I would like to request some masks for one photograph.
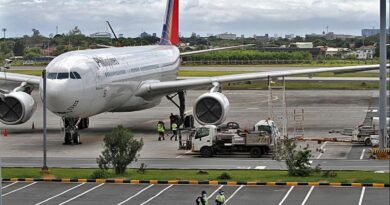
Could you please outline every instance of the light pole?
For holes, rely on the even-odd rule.
[[[42,72],[43,84],[43,90],[42,88],[43,94],[42,92],[43,98],[43,163],[42,172],[44,173],[48,173],[47,160],[47,129],[46,125],[47,121],[46,114],[46,77],[46,71],[45,68]]]
[[[386,50],[386,0],[380,0],[380,80],[379,87],[380,85],[379,96],[379,114],[380,112],[379,119],[379,148],[383,150],[387,145],[387,85],[386,80],[387,74],[386,57],[387,59]]]
[[[5,32],[8,30],[6,28],[2,28],[4,41],[5,43]]]

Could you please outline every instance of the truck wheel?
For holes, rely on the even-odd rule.
[[[213,151],[211,147],[202,147],[200,151],[202,156],[205,157],[212,157],[213,153]]]
[[[367,138],[364,142],[365,145],[367,146],[371,146],[372,144],[370,138]]]
[[[262,153],[262,150],[258,147],[252,147],[250,150],[250,156],[254,158],[258,158],[261,157]]]

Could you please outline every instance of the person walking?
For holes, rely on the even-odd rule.
[[[201,193],[201,196],[198,196],[196,200],[196,204],[199,205],[208,205],[208,200],[206,191],[203,190]]]
[[[157,130],[159,134],[159,136],[158,141],[165,140],[164,133],[165,135],[165,130],[164,123],[161,121],[160,120],[157,124]]]
[[[220,190],[218,195],[217,195],[215,200],[216,204],[217,205],[224,205],[225,203],[225,199],[224,192],[221,190]]]
[[[174,136],[176,142],[177,140],[177,131],[178,127],[176,122],[173,122],[171,126],[172,133],[173,133],[171,137],[170,138],[171,141]]]

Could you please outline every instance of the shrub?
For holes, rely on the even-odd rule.
[[[108,170],[104,169],[98,169],[96,170],[92,173],[90,177],[92,178],[90,179],[104,179],[110,177],[110,172],[109,174]]]
[[[99,168],[108,170],[111,166],[113,168],[116,174],[123,174],[129,164],[136,160],[139,155],[138,153],[141,149],[143,145],[142,138],[139,142],[133,137],[133,133],[127,129],[120,125],[116,128],[114,128],[112,132],[105,135],[104,142],[104,149],[99,157],[97,161]]]
[[[297,145],[296,144],[294,140],[295,139],[291,139],[285,138],[286,139],[279,140],[274,147],[274,159],[279,161],[284,160],[285,160],[288,170],[289,175],[294,176],[308,176],[315,171],[311,168],[311,164],[309,161],[311,156],[311,150],[309,150],[308,147],[303,148],[305,149],[300,150],[296,150]]]
[[[231,175],[226,172],[223,172],[223,174],[222,172],[220,176],[218,176],[218,179],[223,180],[228,180],[232,178],[233,177],[229,176]]]

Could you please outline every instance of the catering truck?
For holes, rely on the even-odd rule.
[[[275,142],[280,137],[280,133],[274,121],[270,120],[262,120],[255,124],[252,131],[241,129],[237,126],[226,126],[222,128],[214,125],[207,125],[196,128],[191,140],[192,150],[194,152],[199,152],[204,157],[211,157],[216,154],[231,153],[242,152],[249,153],[251,157],[260,157],[264,154],[270,153]]]

